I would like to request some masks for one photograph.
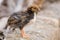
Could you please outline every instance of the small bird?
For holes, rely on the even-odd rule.
[[[28,24],[30,21],[31,20],[34,18],[34,14],[38,14],[37,13],[39,10],[38,6],[34,6],[36,5],[28,7],[26,11],[16,12],[18,13],[13,13],[9,18],[7,24],[5,28],[6,30],[9,26],[11,30],[12,27],[14,31],[16,29],[14,28],[19,28],[21,32],[22,37],[28,37],[25,32],[24,30],[24,26]]]

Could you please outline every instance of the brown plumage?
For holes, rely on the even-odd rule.
[[[38,7],[36,6],[32,6],[30,7],[25,11],[23,11],[12,14],[9,18],[6,26],[5,28],[6,30],[9,25],[11,29],[12,27],[14,31],[15,28],[19,28],[21,31],[22,36],[25,37],[26,36],[24,30],[23,31],[24,26],[28,24],[30,21],[30,20],[34,18],[34,13],[38,12]]]
[[[14,29],[12,30],[15,30],[15,28],[19,28],[21,32],[22,37],[28,37],[25,33],[23,29],[25,25],[27,25],[30,21],[30,20],[34,18],[34,13],[37,13],[42,6],[43,2],[42,0],[36,0],[35,3],[32,4],[32,6],[29,6],[26,11],[17,12],[12,14],[9,18],[6,26],[5,29],[7,29],[7,27],[11,26],[9,27]],[[37,1],[37,2],[36,3],[36,1]]]

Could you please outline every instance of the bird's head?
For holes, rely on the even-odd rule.
[[[36,13],[41,9],[36,5],[32,5],[34,6],[30,6],[28,9],[29,11],[36,12]]]

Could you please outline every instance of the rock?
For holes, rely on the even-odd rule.
[[[18,29],[17,29],[13,32],[5,35],[8,35],[6,36],[6,40],[60,40],[60,25],[59,27],[60,23],[60,18],[59,20],[60,16],[60,3],[51,3],[53,4],[48,4],[50,5],[46,6],[46,8],[40,11],[37,15],[37,19],[35,23],[33,25],[32,22],[27,25],[26,26],[24,29],[29,36],[30,34],[30,37],[28,38],[22,38],[20,34],[20,30]],[[2,27],[3,27],[3,26],[2,25]]]

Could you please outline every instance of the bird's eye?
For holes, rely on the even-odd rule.
[[[34,9],[36,9],[35,7]]]

